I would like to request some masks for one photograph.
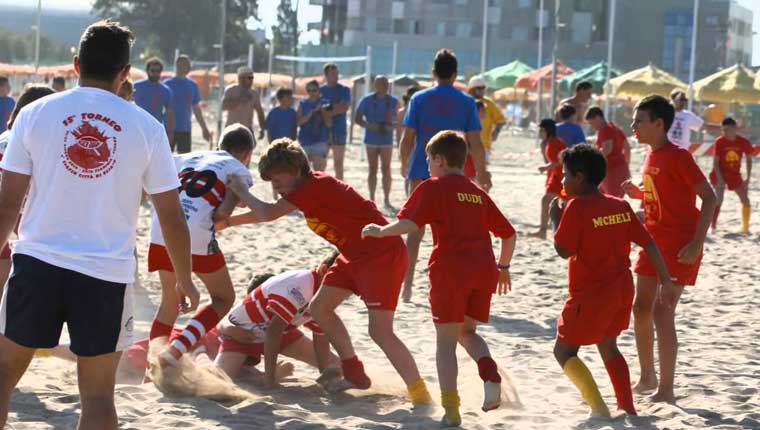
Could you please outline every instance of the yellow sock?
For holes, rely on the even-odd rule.
[[[411,401],[414,406],[420,406],[432,404],[432,398],[426,387],[425,381],[421,378],[413,383],[407,386],[408,393]]]
[[[445,391],[441,393],[441,401],[445,411],[445,414],[442,422],[447,426],[456,427],[461,425],[461,417],[459,412],[460,400],[457,390],[453,390],[449,391]]]
[[[41,348],[36,350],[34,355],[38,357],[43,357],[43,358],[52,356],[53,354],[53,349],[51,348]]]
[[[751,210],[751,206],[749,205],[743,205],[742,208],[742,232],[745,233],[749,233],[749,229]]]
[[[563,370],[568,377],[580,391],[584,399],[589,405],[594,413],[609,417],[610,413],[602,398],[596,383],[590,372],[583,362],[578,357],[573,357],[565,363]]]

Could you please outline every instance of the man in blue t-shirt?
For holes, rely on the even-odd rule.
[[[0,76],[0,133],[6,131],[8,122],[11,114],[15,107],[15,100],[10,96],[11,88],[9,80],[6,76]]]
[[[346,113],[350,107],[351,97],[351,92],[349,88],[339,83],[339,71],[337,65],[328,62],[323,69],[326,84],[322,85],[320,89],[322,97],[329,101],[329,105],[325,107],[332,119],[332,124],[329,130],[329,147],[333,153],[334,159],[335,177],[341,180],[343,179],[344,169],[345,148],[347,143],[347,122]]]
[[[146,71],[148,79],[138,81],[134,83],[134,100],[137,105],[148,112],[158,121],[164,125],[171,145],[173,141],[173,136],[175,125],[174,115],[172,109],[172,92],[170,88],[159,81],[164,68],[162,61],[158,57],[153,57],[146,61]]]
[[[270,143],[277,139],[285,137],[295,141],[297,138],[297,112],[292,108],[293,100],[293,91],[288,88],[282,87],[277,90],[276,95],[278,106],[272,109],[267,116],[265,121],[266,125],[267,138]]]
[[[192,150],[191,119],[193,113],[202,131],[203,139],[210,143],[212,136],[206,125],[200,105],[201,99],[197,84],[187,77],[191,66],[190,57],[181,54],[177,59],[175,65],[176,75],[163,83],[172,90],[172,109],[175,115],[174,144],[178,153],[186,153]]]
[[[576,108],[568,103],[560,107],[557,115],[561,122],[561,123],[556,126],[556,133],[558,137],[562,139],[568,148],[580,144],[585,143],[585,134],[581,126],[574,122],[574,118],[576,117]]]
[[[453,130],[463,132],[474,164],[478,183],[487,191],[491,188],[490,176],[486,170],[485,150],[480,137],[481,127],[475,100],[467,94],[453,87],[457,74],[458,63],[455,54],[449,49],[441,49],[435,55],[433,73],[437,85],[415,93],[409,103],[404,120],[404,133],[400,146],[402,173],[410,182],[410,193],[423,181],[430,177],[425,149],[428,142],[437,132],[444,130]],[[405,302],[410,301],[414,273],[419,247],[424,230],[408,234],[407,243],[409,255],[409,263],[402,295]]]
[[[375,202],[375,194],[377,182],[378,159],[380,160],[382,176],[382,183],[384,195],[384,204],[386,209],[393,210],[389,198],[392,183],[391,164],[393,144],[393,135],[396,113],[398,109],[398,99],[388,93],[389,89],[389,82],[386,76],[380,75],[374,79],[374,92],[367,95],[360,100],[356,109],[355,118],[356,124],[365,129],[364,136],[364,142],[369,163],[368,186],[371,200]]]

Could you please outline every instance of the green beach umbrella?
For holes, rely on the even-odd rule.
[[[604,92],[604,87],[607,77],[607,71],[608,67],[606,62],[603,61],[596,64],[578,71],[559,80],[558,84],[561,91],[572,93],[576,84],[581,81],[585,80],[591,82],[594,87],[594,93],[600,94]],[[610,72],[611,78],[615,78],[621,75],[620,71],[612,67],[611,74]]]
[[[496,89],[500,89],[514,86],[515,82],[519,77],[528,73],[535,69],[517,60],[512,62],[492,69],[483,74],[490,88]]]

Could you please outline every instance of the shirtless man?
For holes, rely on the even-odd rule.
[[[572,105],[576,110],[576,114],[571,121],[579,125],[584,122],[584,115],[588,107],[588,103],[591,98],[593,90],[593,83],[584,80],[577,83],[575,87],[575,96],[565,99],[560,102],[560,106],[567,104]],[[562,121],[559,118],[555,118],[555,121]]]
[[[237,122],[247,127],[253,134],[253,114],[255,109],[259,120],[260,130],[258,137],[259,141],[264,138],[265,126],[266,121],[259,94],[253,87],[254,71],[249,67],[240,67],[238,70],[238,84],[230,86],[225,90],[222,102],[222,109],[227,111],[227,116],[226,127]]]

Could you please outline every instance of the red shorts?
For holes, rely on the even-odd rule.
[[[681,249],[689,243],[689,240],[672,241],[666,241],[655,237],[655,241],[664,259],[674,285],[683,286],[691,286],[695,285],[697,279],[702,258],[702,253],[695,263],[690,265],[680,263],[677,256]],[[636,274],[644,276],[657,277],[657,273],[643,249],[641,249],[633,270]]]
[[[628,285],[610,285],[610,294],[587,295],[582,298],[570,297],[565,304],[558,321],[557,330],[557,338],[564,343],[575,346],[599,344],[604,338],[614,338],[629,327],[634,295],[633,281],[629,273],[626,277]]]
[[[242,343],[223,335],[219,348],[219,354],[226,352],[232,352],[241,353],[247,356],[252,357],[260,361],[260,356],[264,354],[264,343]],[[291,328],[283,333],[279,351],[281,352],[305,336],[298,328]]]
[[[476,177],[476,171],[474,163],[472,158],[470,154],[468,153],[465,163],[463,171],[464,175],[468,178],[472,180]]]
[[[724,175],[723,178],[725,183],[728,190],[733,191],[739,188],[743,185],[743,178],[739,175],[730,175],[728,176]],[[717,185],[717,176],[714,170],[710,172],[709,178],[712,185],[715,186]]]
[[[430,285],[429,300],[434,322],[438,324],[453,323],[463,323],[466,316],[481,322],[486,323],[489,319],[491,298],[498,282],[498,271],[495,266],[491,268],[476,269],[471,271],[465,271],[461,273],[451,270],[451,266],[438,269],[434,263],[430,268],[429,273]]]
[[[327,272],[323,280],[323,285],[336,288],[346,289],[361,297],[368,309],[373,310],[395,310],[396,308],[401,288],[407,270],[408,260],[407,249],[400,240],[398,244],[382,253],[374,256],[362,257],[350,260],[341,254]]]
[[[192,255],[192,272],[197,273],[212,273],[217,271],[226,266],[226,264],[223,252],[219,251],[210,255]],[[154,272],[160,270],[174,272],[173,266],[168,253],[165,247],[157,244],[151,243],[149,248],[148,259],[148,272]]]
[[[0,251],[0,260],[3,260],[10,259],[11,255],[11,248],[10,248],[8,243],[5,243],[2,248],[2,251]]]
[[[630,179],[630,172],[628,167],[625,163],[611,168],[607,172],[606,176],[600,185],[600,190],[605,194],[621,198],[624,197],[625,193],[621,185],[626,180]]]
[[[547,193],[551,193],[559,195],[563,192],[562,177],[555,178],[557,179],[548,178],[545,184],[545,188]]]

